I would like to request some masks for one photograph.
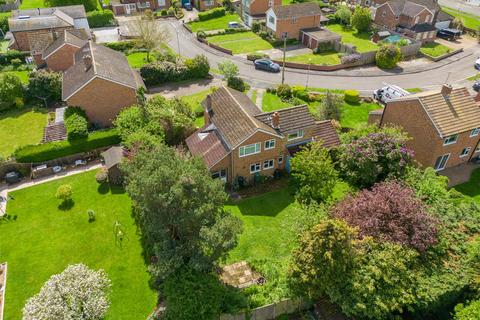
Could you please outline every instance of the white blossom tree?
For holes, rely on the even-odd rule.
[[[69,265],[62,273],[53,276],[44,284],[39,293],[28,300],[23,310],[23,320],[96,320],[103,319],[109,307],[110,303],[108,295],[111,284],[104,270],[95,271],[82,264]]]

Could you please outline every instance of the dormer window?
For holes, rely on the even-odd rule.
[[[470,137],[474,137],[479,135],[480,131],[480,128],[476,128],[472,129],[472,130],[470,134]]]
[[[454,135],[449,136],[444,139],[444,143],[443,144],[444,146],[453,144],[457,142],[458,138],[458,134],[454,134]]]
[[[288,134],[288,141],[294,140],[298,139],[303,138],[304,134],[304,131],[302,130],[298,130],[298,131]]]

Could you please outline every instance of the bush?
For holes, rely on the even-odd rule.
[[[388,45],[386,45],[381,47],[377,52],[375,56],[376,65],[380,68],[387,69],[395,68],[398,62],[401,60],[402,56],[400,49],[396,46],[392,44]]]
[[[65,119],[65,125],[66,127],[68,140],[72,141],[73,140],[83,139],[88,137],[88,124],[87,119],[77,114],[72,114],[71,116]]]
[[[90,209],[87,210],[88,220],[90,222],[94,222],[96,219],[96,215],[94,210]]]
[[[314,53],[321,53],[330,51],[334,49],[333,44],[332,42],[322,42],[318,44],[317,48],[314,49]]]
[[[39,70],[34,72],[30,73],[28,88],[28,93],[29,97],[42,100],[46,105],[50,102],[56,102],[61,100],[62,80],[62,74],[58,72],[54,72],[42,70]]]
[[[207,35],[204,31],[201,30],[197,32],[197,38],[200,39],[206,39]]]
[[[168,11],[166,9],[162,9],[160,12],[160,15],[163,16],[167,16],[168,15]]]
[[[356,6],[355,10],[350,20],[352,26],[357,29],[358,32],[365,32],[369,30],[371,25],[372,18],[371,17],[372,14],[369,8],[366,7]]]
[[[355,104],[360,102],[360,96],[358,91],[356,90],[346,90],[344,94],[344,101],[348,103]]]
[[[112,11],[107,9],[101,11],[97,10],[90,12],[87,13],[87,17],[89,25],[92,28],[96,28],[112,26],[116,25],[114,15]]]
[[[259,33],[259,36],[263,39],[265,40],[270,37],[269,36],[268,32],[264,31],[263,31]]]
[[[280,98],[284,99],[288,99],[292,97],[292,92],[291,87],[287,84],[282,84],[277,87],[277,94]]]
[[[306,102],[310,102],[311,100],[310,94],[308,92],[305,87],[299,86],[292,86],[292,96],[302,100]]]
[[[227,83],[228,87],[232,88],[238,91],[243,92],[246,90],[246,85],[244,81],[239,77],[230,77],[232,78],[228,78]]]
[[[251,27],[252,32],[257,33],[260,31],[260,25],[261,27],[260,23],[256,22],[255,21],[252,25],[252,29]]]
[[[59,186],[56,192],[56,198],[64,202],[71,200],[73,193],[72,185],[66,184],[64,185]]]
[[[107,182],[108,180],[108,173],[106,169],[104,168],[102,168],[96,173],[95,178],[97,182],[97,183],[102,184]]]
[[[8,50],[7,52],[0,54],[0,65],[10,65],[12,60],[16,59],[20,59],[21,61],[25,61],[25,58],[30,54],[28,53],[24,53],[14,50]]]
[[[111,49],[125,53],[128,51],[136,48],[136,42],[134,41],[122,41],[120,42],[113,42],[105,43],[104,45],[109,48]]]
[[[1,14],[0,17],[0,29],[4,34],[8,32],[9,30],[8,19],[10,15],[11,14]]]
[[[185,60],[185,65],[187,68],[189,74],[188,77],[192,79],[196,79],[205,78],[209,75],[210,67],[209,62],[206,56],[204,55],[198,55],[193,58],[194,59],[189,59]]]
[[[247,59],[251,61],[257,60],[258,59],[269,58],[269,56],[267,54],[263,53],[249,53],[251,54],[247,54]]]
[[[23,106],[23,102],[24,90],[22,83],[20,79],[16,74],[5,73],[0,75],[0,111],[7,110],[16,106],[19,107]]]
[[[30,145],[19,148],[14,152],[14,156],[17,161],[21,163],[37,163],[59,158],[83,152],[87,152],[95,149],[117,144],[120,143],[120,137],[115,129],[111,129],[109,130],[95,131],[89,134],[88,138],[74,141],[60,141],[52,142],[36,145]]]
[[[336,20],[340,22],[340,23],[344,25],[348,25],[350,22],[352,14],[349,8],[345,6],[341,5],[343,6],[339,6],[338,10],[336,11],[335,16]]]
[[[46,0],[45,3],[46,6],[49,7],[70,6],[68,5],[84,5],[86,11],[89,12],[97,9],[98,4],[97,0]]]
[[[225,16],[225,8],[221,7],[213,9],[204,12],[200,12],[198,15],[199,22],[200,21],[204,21],[219,17],[224,16]]]
[[[11,60],[11,64],[16,68],[22,64],[22,60],[18,59],[20,58],[16,58]]]

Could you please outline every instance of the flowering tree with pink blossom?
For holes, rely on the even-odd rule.
[[[332,215],[338,218],[344,219],[348,224],[359,228],[359,234],[361,237],[370,236],[380,241],[384,241],[396,243],[414,248],[420,252],[423,252],[433,245],[437,244],[437,236],[436,219],[427,211],[427,207],[416,196],[414,191],[397,181],[390,181],[377,184],[370,190],[364,190],[360,192],[355,196],[349,196],[335,206],[332,210]]]

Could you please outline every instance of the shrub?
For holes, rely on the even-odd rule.
[[[256,22],[255,21],[252,25],[252,29],[251,27],[252,32],[257,33],[260,31],[260,25],[261,27],[260,23]]]
[[[397,42],[397,45],[400,47],[404,47],[408,45],[409,43],[409,41],[407,39],[403,38],[401,39]]]
[[[98,10],[92,11],[87,13],[87,17],[89,25],[92,28],[106,27],[116,25],[115,20],[113,12],[110,10],[107,9],[103,10]]]
[[[358,91],[356,90],[346,90],[344,94],[344,101],[348,103],[354,104],[359,103],[360,99],[360,96]]]
[[[88,138],[74,141],[60,141],[52,142],[36,145],[30,145],[19,148],[14,152],[14,156],[17,161],[21,163],[31,163],[29,162],[37,163],[59,158],[83,152],[87,152],[96,149],[120,143],[120,139],[115,129],[111,129],[109,130],[95,131],[89,134]]]
[[[292,96],[296,98],[300,99],[306,102],[310,102],[311,101],[311,97],[305,87],[299,86],[292,86]]]
[[[263,31],[259,33],[259,36],[263,39],[265,40],[270,37],[269,36],[268,32],[264,31]]]
[[[314,53],[320,53],[327,52],[333,50],[333,43],[329,42],[322,42],[318,44],[317,48],[314,49]]]
[[[168,11],[166,9],[162,9],[160,12],[160,15],[163,16],[167,16],[168,15]]]
[[[251,54],[247,54],[247,59],[251,61],[253,61],[259,59],[265,58],[269,58],[269,56],[267,54],[263,53],[249,53]]]
[[[194,59],[189,59],[185,60],[185,65],[188,71],[189,75],[188,77],[192,79],[206,78],[209,74],[210,68],[209,62],[206,56],[204,55],[198,55],[193,58]]]
[[[411,189],[402,185],[396,181],[390,181],[377,184],[370,190],[366,190],[361,191],[355,196],[349,196],[334,207],[332,214],[336,217],[345,220],[348,224],[359,228],[359,233],[360,237],[371,236],[382,242],[392,242],[411,247],[421,252],[425,251],[430,247],[437,243],[437,236],[436,221],[428,211],[426,206],[416,197],[415,192]]]
[[[203,30],[201,30],[197,32],[197,38],[200,39],[206,39],[207,35]]]
[[[343,6],[339,6],[338,10],[336,11],[335,16],[336,20],[340,22],[340,23],[344,25],[348,25],[350,22],[352,14],[349,8],[345,6],[341,5]]]
[[[70,6],[68,5],[84,5],[85,9],[87,12],[92,11],[97,9],[98,2],[95,0],[46,0],[45,3],[46,6],[49,7]]]
[[[106,169],[104,168],[102,168],[96,173],[95,178],[97,182],[97,183],[102,184],[107,182],[108,180],[108,173]]]
[[[287,84],[282,84],[277,87],[277,94],[280,98],[284,99],[288,99],[292,97],[292,92],[291,87]]]
[[[16,58],[11,60],[11,64],[16,68],[22,64],[22,60],[18,59],[20,58]]]
[[[360,60],[361,59],[361,55],[356,53],[352,53],[354,54],[350,54],[341,56],[341,63],[344,64],[349,64],[354,63]]]
[[[358,32],[365,32],[369,30],[371,25],[372,18],[371,17],[372,14],[369,8],[366,7],[356,6],[355,10],[350,20],[352,26],[358,30]]]
[[[200,12],[198,15],[199,22],[200,21],[204,21],[219,17],[224,16],[225,16],[225,8],[221,7],[213,9],[204,12]]]
[[[66,184],[64,185],[59,186],[56,192],[56,198],[64,202],[71,200],[73,193],[72,185]]]
[[[71,116],[75,114],[76,114],[87,119],[87,116],[85,111],[83,108],[76,106],[68,106],[64,113],[64,119],[66,119]]]
[[[90,209],[87,210],[88,220],[90,222],[94,222],[96,219],[96,215],[94,210]]]
[[[395,68],[397,64],[401,59],[402,57],[400,49],[396,46],[392,44],[388,45],[386,45],[381,47],[377,52],[375,56],[376,65],[380,68],[387,69]]]
[[[135,41],[122,41],[120,42],[113,42],[105,43],[104,45],[109,48],[117,51],[121,51],[121,52],[125,53],[130,50],[134,49],[137,46]]]
[[[42,70],[40,70],[30,73],[28,88],[28,95],[32,98],[41,99],[46,105],[50,102],[56,102],[61,100],[62,80],[62,74],[58,72],[54,72]]]
[[[24,89],[20,79],[17,75],[9,73],[0,74],[0,111],[7,110],[11,108],[16,106],[18,107],[23,105]]]
[[[1,14],[0,17],[0,29],[4,34],[8,32],[9,30],[8,19],[10,15],[5,14]]]
[[[77,114],[72,114],[71,116],[65,119],[65,124],[67,132],[68,140],[76,140],[86,138],[88,135],[88,124],[87,119]]]
[[[7,52],[0,54],[0,65],[10,65],[12,60],[15,59],[20,59],[21,61],[25,61],[26,56],[30,55],[28,54],[30,53],[24,53],[14,50],[8,50]]]
[[[325,97],[320,105],[319,111],[319,115],[322,120],[329,120],[331,119],[339,121],[341,117],[341,112],[340,110],[342,103],[341,99],[335,94],[329,91],[328,91],[325,96]]]
[[[227,85],[231,88],[232,88],[241,92],[244,92],[246,89],[246,85],[244,81],[239,77],[231,77],[227,79]]]

